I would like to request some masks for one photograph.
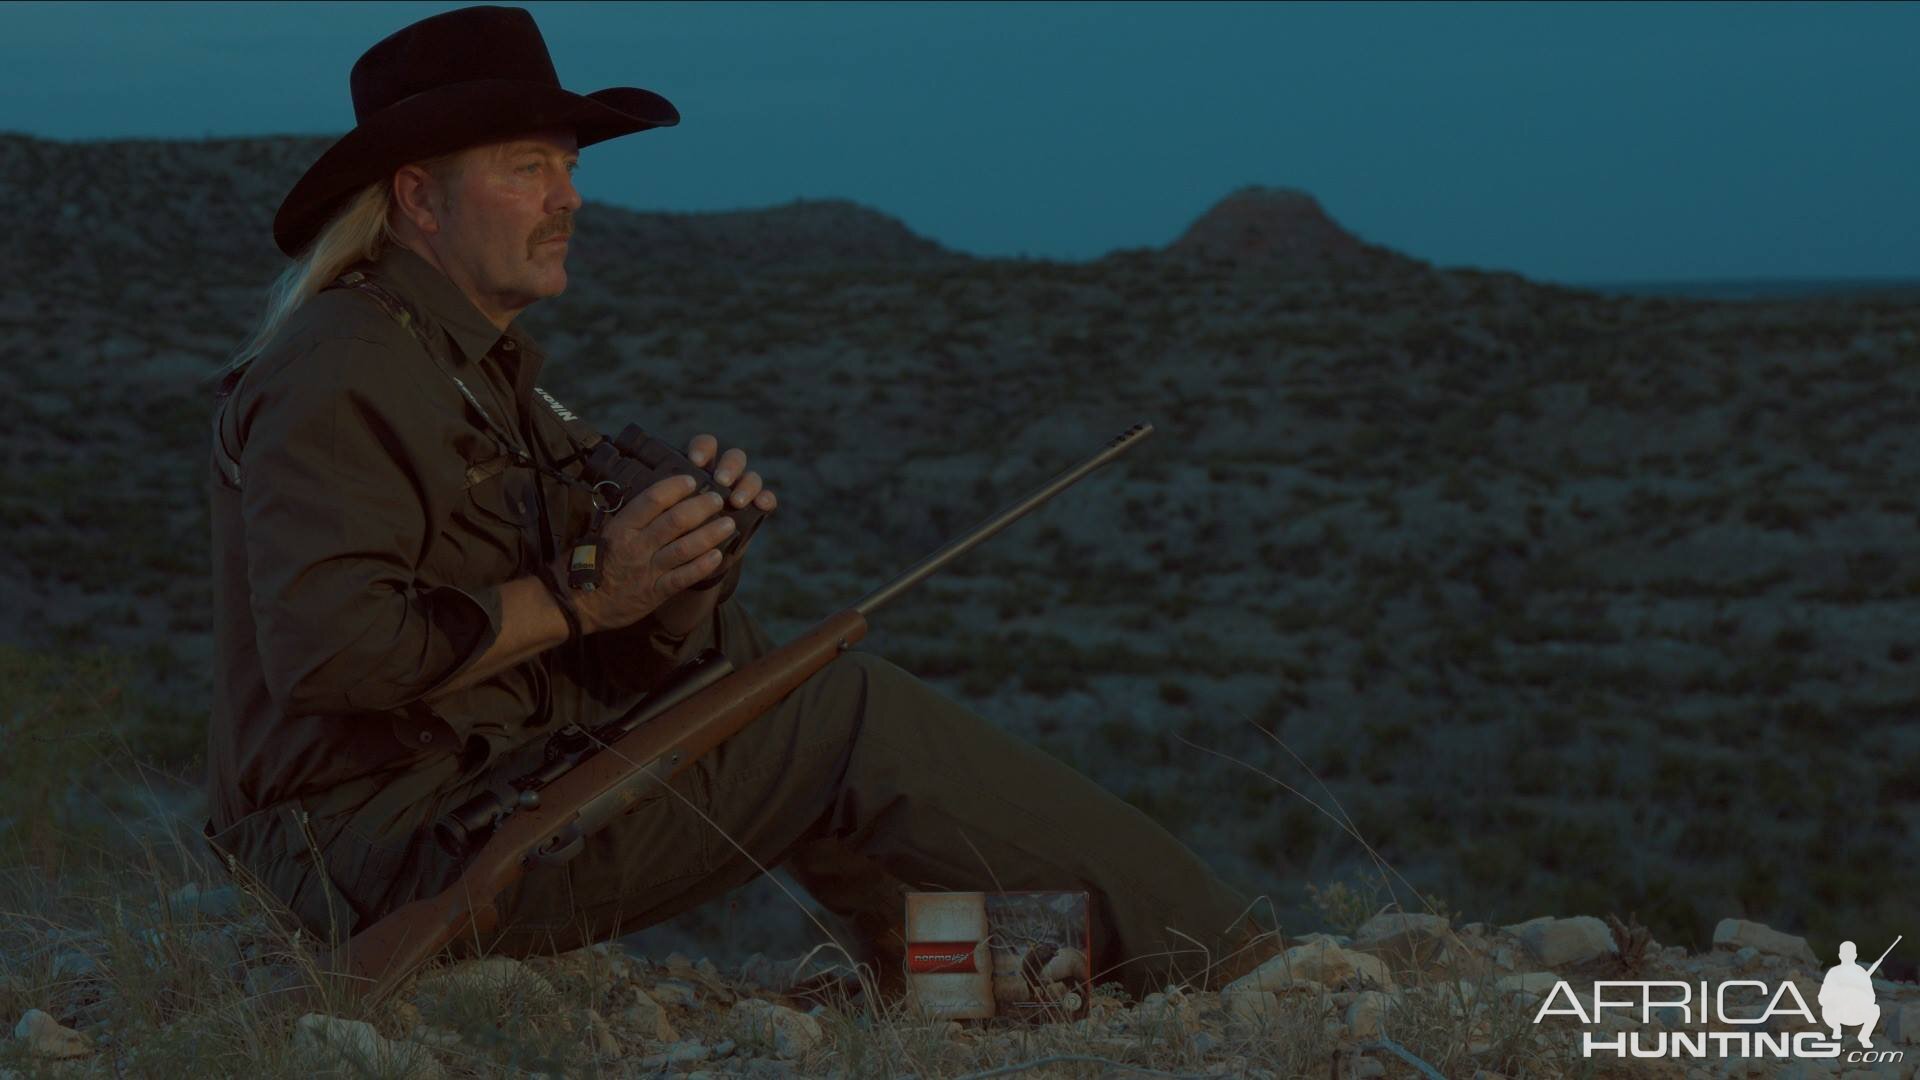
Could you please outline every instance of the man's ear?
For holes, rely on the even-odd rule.
[[[393,176],[391,196],[400,213],[424,235],[433,235],[439,233],[447,206],[445,194],[430,174],[419,166],[410,164],[400,167]]]

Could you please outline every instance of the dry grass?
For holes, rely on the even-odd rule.
[[[639,1076],[660,1071],[646,1056],[664,1050],[621,1019],[653,979],[674,974],[605,947],[504,967],[501,974],[451,979],[430,970],[411,991],[376,1007],[345,996],[319,968],[312,940],[288,927],[280,902],[246,886],[215,892],[226,880],[155,778],[125,743],[120,697],[99,664],[9,654],[5,739],[22,767],[0,797],[0,1018],[40,1008],[93,1040],[92,1056],[62,1067],[64,1075],[245,1075],[263,1080],[329,1075],[380,1077]],[[930,1018],[911,1001],[885,1001],[836,983],[821,1003],[822,1041],[788,1066],[795,1075],[973,1077],[1018,1074],[1043,1077],[1250,1075],[1318,1076],[1360,1044],[1341,1035],[1342,1007],[1327,993],[1283,993],[1277,1013],[1251,1021],[1224,1012],[1218,997],[1187,984],[1133,1003],[1117,983],[1104,983],[1084,1019],[1042,1024],[1001,1021],[962,1025]],[[1389,1043],[1370,1044],[1394,1075],[1416,1068],[1394,1055],[1402,1052],[1452,1077],[1483,1068],[1514,1076],[1571,1075],[1565,1055],[1516,1007],[1444,966],[1414,964],[1395,972],[1404,991],[1384,1022]],[[1363,889],[1340,883],[1312,891],[1329,923],[1342,930],[1406,897],[1416,910],[1441,910],[1436,899],[1416,897],[1382,861],[1380,878]],[[295,1036],[301,1017],[311,1011],[367,1023],[391,1042],[378,1054],[318,1053]],[[732,1037],[723,1009],[672,1010],[680,1034],[714,1045]],[[1369,846],[1323,785],[1319,801],[1274,780]],[[704,981],[708,1000],[721,1003],[768,992],[723,979]],[[693,1066],[753,1075],[779,1070],[742,1055]],[[35,1070],[20,1042],[0,1042],[0,1068]],[[143,795],[93,801],[64,797],[80,789]]]

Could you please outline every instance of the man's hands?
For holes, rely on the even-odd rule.
[[[774,493],[765,487],[758,473],[745,471],[746,453],[735,447],[727,451],[711,469],[716,483],[729,489],[727,503],[736,509],[750,503],[769,513],[777,503]],[[719,588],[686,589],[665,602],[654,614],[657,623],[669,634],[682,637],[711,618],[719,597]],[[689,460],[698,467],[708,468],[718,448],[717,438],[709,434],[700,434],[690,441],[687,453]],[[724,577],[744,558],[751,539],[732,556],[723,558],[722,567],[711,576]]]
[[[762,511],[772,511],[778,502],[772,491],[764,488],[759,473],[745,471],[747,458],[745,452],[737,447],[728,450],[711,470],[717,484],[730,489],[729,504],[735,508],[744,507],[752,499]],[[689,442],[687,456],[696,467],[707,468],[718,448],[718,440],[712,434],[699,434]]]
[[[717,516],[728,502],[736,508],[752,502],[763,511],[773,510],[778,500],[756,472],[746,472],[746,452],[735,447],[726,452],[712,469],[716,483],[730,491],[725,501],[716,493],[693,496],[696,484],[690,476],[667,477],[634,495],[604,524],[605,551],[597,590],[573,594],[574,605],[584,633],[620,628],[655,614],[669,633],[684,634],[713,613],[715,590],[688,590],[692,586],[723,571],[723,557],[717,549],[734,535],[732,519]],[[702,433],[691,440],[686,454],[695,466],[707,468],[719,447],[716,437]],[[561,580],[566,578],[566,558],[555,563]],[[734,560],[745,557],[744,546]]]

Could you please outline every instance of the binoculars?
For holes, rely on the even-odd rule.
[[[601,440],[588,454],[583,463],[584,479],[595,487],[595,507],[607,513],[617,510],[629,496],[667,477],[677,475],[690,475],[699,483],[695,493],[715,492],[725,497],[729,492],[715,481],[710,471],[695,465],[681,451],[647,433],[636,424],[629,424],[615,438]],[[726,507],[721,513],[734,520],[735,532],[719,549],[729,560],[744,546],[767,513],[750,503],[740,508]],[[610,498],[602,495],[603,485],[612,484],[617,490]],[[718,574],[695,588],[716,583],[722,575]]]

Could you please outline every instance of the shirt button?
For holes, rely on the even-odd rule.
[[[502,342],[501,348],[507,352],[512,352],[516,350],[516,344],[510,339]]]

